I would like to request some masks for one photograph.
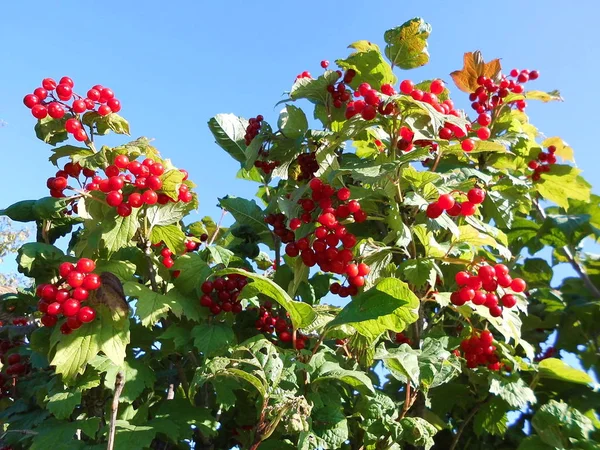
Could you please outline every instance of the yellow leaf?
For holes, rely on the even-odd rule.
[[[353,43],[348,46],[348,48],[352,48],[358,51],[359,52],[364,52],[372,50],[375,50],[379,52],[380,50],[378,45],[366,40],[361,40]]]
[[[574,162],[574,152],[572,148],[564,141],[559,137],[552,137],[545,139],[542,143],[542,147],[547,148],[550,146],[555,146],[556,150],[555,155],[559,156],[565,161],[569,161]]]
[[[457,87],[461,90],[468,93],[474,92],[479,86],[477,83],[477,77],[482,76],[496,80],[498,79],[501,72],[501,65],[499,59],[495,59],[487,63],[483,60],[482,54],[479,50],[474,52],[468,52],[464,54],[464,65],[462,70],[452,72],[451,75]]]

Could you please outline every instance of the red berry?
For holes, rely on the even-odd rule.
[[[363,263],[359,263],[361,264],[358,264],[358,275],[361,276],[365,276],[369,274],[370,272],[370,268],[367,264]]]
[[[151,176],[146,179],[146,185],[148,188],[153,190],[157,190],[161,189],[163,184],[161,180],[158,176]]]
[[[439,95],[444,91],[445,85],[444,87],[444,82],[441,80],[437,79],[433,81],[432,82],[430,86],[430,91],[432,94]]]
[[[514,295],[510,294],[505,294],[501,299],[502,305],[507,308],[511,308],[516,305],[517,301],[517,299]]]
[[[477,188],[473,188],[468,191],[468,192],[467,196],[470,202],[474,204],[480,204],[484,201],[486,194],[484,190]]]
[[[94,273],[90,273],[85,276],[85,277],[81,286],[85,289],[89,291],[98,289],[101,285],[101,279],[99,275]]]
[[[461,214],[464,216],[469,216],[474,215],[477,209],[476,205],[471,202],[466,201],[468,202],[463,202],[461,205]]]
[[[48,115],[48,111],[46,107],[40,104],[39,104],[32,106],[31,112],[33,116],[37,119],[42,119],[46,117]]]
[[[82,258],[77,262],[77,266],[76,266],[78,271],[84,273],[88,273],[93,272],[96,266],[94,261],[90,259],[86,258]]]
[[[507,275],[509,272],[509,270],[507,266],[503,264],[498,264],[494,266],[494,270],[497,277],[498,276]]]
[[[67,324],[66,322],[62,324],[60,328],[60,332],[65,335],[67,335],[71,334],[73,330],[69,327],[68,322]]]
[[[67,317],[71,317],[76,315],[80,309],[80,303],[78,300],[72,299],[68,299],[70,300],[65,301],[62,305],[63,314]]]
[[[491,122],[491,117],[489,114],[485,113],[480,113],[482,114],[479,114],[477,121],[479,125],[480,125],[483,127],[487,127]]]
[[[72,96],[72,87],[66,84],[65,84],[60,83],[56,88],[56,92],[60,100],[66,101],[70,99]]]
[[[461,147],[464,151],[468,152],[472,151],[475,147],[475,142],[471,139],[466,139],[461,142]]]
[[[460,271],[462,272],[458,272],[455,276],[455,280],[456,282],[459,286],[463,286],[467,284],[470,278],[470,274],[464,271]]]
[[[72,88],[74,87],[74,83],[72,79],[70,77],[64,76],[59,80],[59,84],[67,85],[68,86]]]
[[[47,90],[50,91],[54,90],[55,89],[57,85],[56,81],[51,78],[44,78],[42,82],[42,87]]]
[[[448,210],[450,209],[454,206],[455,202],[455,201],[454,197],[450,194],[443,194],[438,198],[437,202],[439,206],[440,207],[444,210]]]
[[[510,286],[513,291],[517,293],[524,292],[526,288],[526,283],[523,279],[519,278],[514,278],[516,279],[513,279]]]
[[[82,326],[82,322],[75,316],[71,317],[68,317],[66,323],[65,323],[71,330],[75,330],[81,327]]]
[[[351,194],[350,189],[349,189],[346,187],[341,187],[337,192],[337,198],[341,201],[345,201],[349,200]]]
[[[435,219],[439,217],[440,217],[444,210],[440,205],[438,202],[433,202],[427,206],[426,213],[427,217],[431,219]]]
[[[479,338],[481,343],[485,346],[489,346],[492,345],[494,339],[492,333],[488,330],[483,330],[481,333]]]
[[[400,84],[400,91],[404,94],[411,94],[414,88],[414,84],[412,81],[408,80],[403,80]]]
[[[102,116],[105,116],[111,113],[112,112],[111,108],[107,105],[101,105],[98,109],[98,114]]]
[[[89,296],[89,292],[85,289],[82,287],[78,287],[73,290],[72,295],[73,298],[80,301],[86,301]]]
[[[325,60],[322,60],[320,63],[321,67],[325,69],[329,66],[329,61]]]
[[[490,138],[491,134],[490,129],[486,127],[482,127],[477,130],[477,136],[482,140],[486,140]]]
[[[76,130],[73,135],[76,140],[80,142],[87,140],[87,135],[84,129],[81,128],[81,129]]]
[[[93,101],[98,101],[100,98],[101,94],[99,90],[93,88],[87,91],[87,98]]]
[[[489,308],[490,315],[493,317],[501,317],[502,315],[502,308],[498,305],[491,308]]]
[[[475,291],[472,289],[468,287],[463,287],[458,291],[460,296],[461,300],[466,301],[464,302],[469,301],[473,299],[475,295]]]
[[[56,316],[46,315],[45,315],[41,317],[41,321],[43,325],[47,327],[51,327],[55,325],[57,323],[58,319]]]
[[[31,109],[34,106],[40,103],[40,100],[36,95],[32,94],[28,94],[24,97],[23,102],[26,107]]]
[[[69,284],[72,288],[76,288],[82,286],[85,276],[83,273],[73,270],[68,274],[66,278],[67,284]]]
[[[371,105],[366,105],[361,112],[361,115],[363,119],[368,121],[372,120],[376,117],[377,113],[377,111],[375,107]]]
[[[52,102],[54,103],[51,103],[47,106],[48,114],[51,117],[55,119],[59,119],[65,116],[65,108],[64,110],[63,106],[56,102]]]
[[[75,113],[82,113],[86,111],[87,110],[87,106],[85,101],[81,99],[80,99],[73,101],[72,108]]]
[[[48,305],[46,312],[49,315],[55,316],[61,313],[62,309],[62,305],[61,304],[57,302],[53,302]]]
[[[62,278],[66,278],[67,275],[73,270],[74,270],[75,266],[69,262],[65,262],[60,264],[59,269],[59,274]]]
[[[142,195],[142,199],[144,203],[148,205],[152,205],[156,204],[158,200],[158,196],[156,192],[152,190],[146,190]]]
[[[126,154],[121,154],[116,156],[114,161],[114,165],[120,169],[125,169],[127,168],[129,163],[130,163],[129,158]]]
[[[119,205],[123,202],[123,196],[120,192],[116,191],[112,191],[107,194],[106,198],[106,202],[107,202],[109,206],[115,207]]]

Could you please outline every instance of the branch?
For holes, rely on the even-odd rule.
[[[575,271],[582,280],[587,288],[592,294],[595,298],[600,298],[600,291],[593,283],[579,262],[577,262],[570,248],[566,245],[561,248],[564,254],[568,260],[570,264]],[[547,217],[545,212],[540,206],[538,201],[533,200],[533,204],[534,204],[538,213],[543,221]]]
[[[487,400],[487,399],[482,402],[478,404],[474,407],[461,425],[456,434],[449,449],[450,450],[455,450],[457,446],[461,436],[466,427],[475,415]]]
[[[116,376],[115,385],[114,395],[111,407],[111,416],[109,434],[108,439],[107,450],[114,450],[114,445],[116,430],[116,423],[118,411],[119,401],[125,382],[123,372],[119,371]]]
[[[216,228],[210,240],[207,245],[212,245],[216,238],[220,230],[223,219],[227,213],[227,211],[223,209],[222,212],[222,213]]]
[[[145,256],[147,260],[148,264],[149,277],[153,292],[159,292],[157,283],[156,278],[156,273],[153,260],[151,256],[152,252],[150,239],[146,243]]]

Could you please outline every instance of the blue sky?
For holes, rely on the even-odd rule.
[[[599,155],[595,146],[598,57],[600,42],[596,21],[600,8],[596,1],[577,1],[577,7],[566,7],[564,1],[542,0],[487,2],[466,0],[459,2],[306,1],[302,2],[204,2],[184,1],[173,4],[151,0],[142,3],[107,0],[102,2],[60,1],[53,4],[37,2],[9,2],[3,5],[0,23],[2,64],[0,90],[0,119],[7,123],[0,130],[0,146],[5,166],[0,177],[1,207],[22,199],[47,195],[45,180],[56,170],[45,160],[51,152],[33,134],[34,120],[22,103],[22,96],[36,88],[44,77],[72,76],[80,93],[97,83],[111,87],[123,104],[121,114],[131,122],[132,138],[143,136],[155,138],[155,145],[179,167],[186,168],[197,185],[202,207],[195,218],[206,215],[219,216],[216,198],[229,194],[251,197],[256,185],[233,179],[238,165],[214,144],[205,122],[219,112],[233,112],[246,117],[263,114],[268,121],[275,122],[278,110],[274,105],[291,85],[296,75],[305,70],[320,73],[319,60],[345,57],[348,44],[364,38],[382,45],[383,31],[419,15],[434,27],[429,43],[430,65],[397,76],[417,80],[439,77],[450,82],[449,72],[461,67],[463,52],[480,49],[486,59],[501,58],[506,72],[514,67],[540,70],[541,76],[531,88],[545,90],[560,89],[565,103],[531,104],[528,110],[533,122],[548,136],[561,136],[575,149],[577,162],[593,185],[600,186]],[[454,100],[463,107],[469,105],[465,96],[457,91]],[[109,146],[123,141],[121,137],[103,140]]]

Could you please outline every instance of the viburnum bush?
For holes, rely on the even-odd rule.
[[[600,449],[599,396],[589,372],[599,377],[600,259],[583,251],[584,240],[600,237],[599,199],[574,165],[572,149],[559,137],[544,137],[526,116],[527,101],[561,101],[559,93],[528,89],[544,79],[536,70],[502,70],[499,59],[485,63],[480,52],[465,53],[464,67],[447,77],[417,82],[406,71],[427,64],[430,26],[419,17],[384,33],[384,52],[373,42],[357,41],[346,58],[321,62],[318,77],[305,70],[294,80],[278,118],[217,115],[207,123],[218,144],[241,165],[237,176],[257,184],[256,200],[223,196],[218,205],[234,219],[229,227],[208,217],[193,223],[185,218],[199,206],[192,181],[145,138],[114,147],[97,145],[107,132],[129,135],[129,125],[118,113],[122,106],[111,89],[97,85],[78,96],[71,78],[47,79],[23,100],[36,120],[35,134],[51,147],[47,198],[17,202],[0,212],[16,221],[34,223],[38,239],[19,248],[18,268],[34,285],[3,296],[0,308],[14,320],[0,327],[0,411],[3,449],[336,449]],[[554,266],[569,263],[577,276],[555,281]],[[574,368],[562,361],[568,355],[587,371]],[[461,91],[450,96],[450,81]]]

